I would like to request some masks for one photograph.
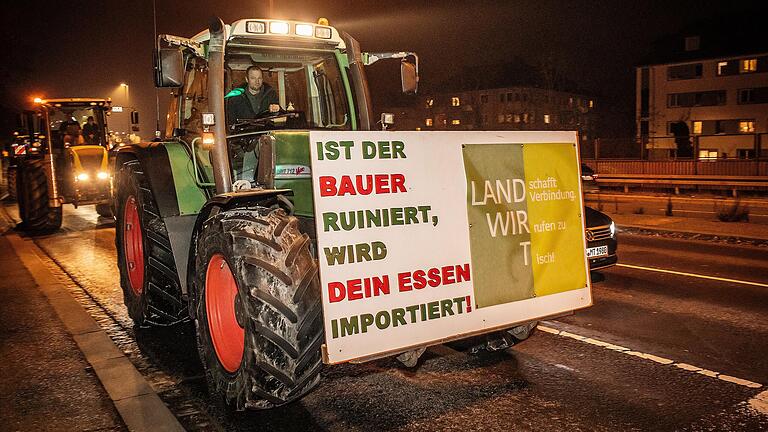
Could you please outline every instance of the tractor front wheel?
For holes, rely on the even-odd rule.
[[[188,319],[188,310],[181,296],[180,286],[170,242],[165,224],[159,213],[151,187],[138,160],[130,160],[122,164],[116,176],[116,246],[121,285],[124,296],[124,302],[131,318],[136,326],[157,325],[171,325]]]
[[[318,267],[310,252],[309,237],[298,230],[298,220],[281,210],[258,207],[223,211],[209,218],[204,224],[196,241],[196,293],[193,297],[199,351],[212,397],[237,410],[248,408],[264,409],[282,405],[300,398],[318,384],[322,365],[320,348],[323,341],[322,319]]]

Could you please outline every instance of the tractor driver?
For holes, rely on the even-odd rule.
[[[229,125],[236,123],[238,119],[251,119],[256,118],[266,113],[277,113],[280,109],[277,92],[268,84],[263,81],[263,74],[259,67],[254,65],[249,67],[246,71],[246,85],[244,90],[241,94],[234,96],[228,98],[226,104],[226,112]]]
[[[93,116],[88,116],[87,121],[82,127],[82,134],[87,144],[99,144],[99,139],[98,135],[99,133],[99,127],[95,120]]]

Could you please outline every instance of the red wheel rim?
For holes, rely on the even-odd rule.
[[[133,196],[129,196],[125,203],[123,223],[123,239],[126,264],[128,271],[128,277],[130,285],[133,291],[137,296],[142,294],[144,281],[144,261],[143,240],[136,199]]]
[[[223,255],[215,254],[211,258],[207,267],[205,291],[205,300],[208,324],[215,351],[221,365],[229,372],[235,372],[240,366],[244,351],[244,330],[237,321],[235,307],[238,291],[234,277]]]

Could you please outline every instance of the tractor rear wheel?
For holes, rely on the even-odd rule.
[[[180,285],[176,271],[176,266],[164,221],[160,216],[154,196],[139,160],[130,160],[122,164],[116,176],[116,245],[121,285],[124,296],[124,302],[132,319],[137,326],[160,325],[171,325],[188,319],[188,311],[186,301],[182,301]]]
[[[16,181],[17,185],[17,198],[22,230],[37,232],[48,232],[57,230],[62,225],[62,207],[49,207],[49,190],[47,177],[44,166],[44,161],[40,159],[28,159],[19,163]]]
[[[247,408],[264,409],[279,406],[298,399],[313,389],[319,382],[322,365],[320,348],[323,341],[322,309],[317,264],[310,251],[309,237],[299,231],[297,219],[280,210],[258,207],[223,211],[209,218],[204,224],[196,241],[196,293],[193,297],[199,351],[212,397],[232,409],[241,410]]]
[[[17,167],[9,167],[7,171],[7,189],[9,198],[13,200],[17,199]]]

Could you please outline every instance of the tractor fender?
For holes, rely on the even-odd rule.
[[[206,202],[197,215],[191,235],[187,257],[185,275],[188,300],[193,304],[198,291],[194,285],[195,277],[195,260],[197,245],[197,238],[206,220],[220,212],[239,207],[258,206],[269,207],[275,205],[285,206],[285,201],[278,199],[279,196],[290,196],[294,192],[289,189],[260,189],[256,190],[233,192],[215,195]],[[189,307],[190,316],[194,319],[196,311],[194,307]]]
[[[136,159],[140,162],[152,190],[162,218],[180,215],[179,206],[174,179],[169,158],[168,152],[163,143],[155,142],[147,142],[120,147],[115,158],[114,173],[127,161],[131,159]]]

